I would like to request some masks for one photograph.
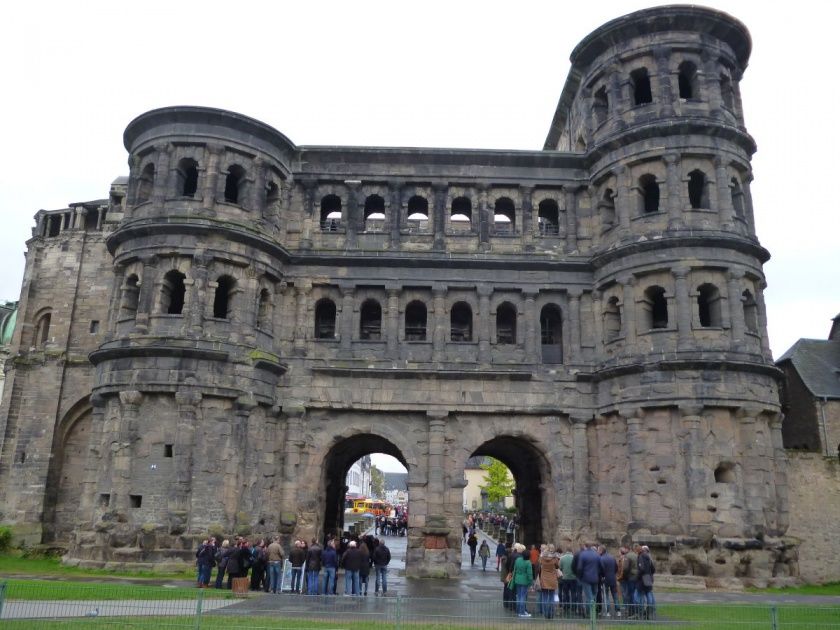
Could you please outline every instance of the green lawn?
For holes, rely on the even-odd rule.
[[[124,600],[195,599],[199,590],[195,588],[174,588],[163,586],[146,586],[134,584],[124,584],[46,580],[0,579],[6,586],[5,599],[10,600],[47,600],[52,601],[75,600]],[[205,597],[222,598],[232,598],[230,591],[210,589],[204,591]]]
[[[805,585],[793,587],[758,589],[748,589],[749,592],[764,593],[776,593],[790,595],[840,596],[840,582],[834,582],[820,585]]]
[[[87,569],[62,565],[60,559],[56,557],[25,557],[19,553],[2,553],[0,557],[0,576],[13,575],[95,577],[117,577],[169,579],[182,579],[195,580],[195,572],[191,570],[177,573],[159,573],[147,571],[136,572],[107,570],[103,569]]]

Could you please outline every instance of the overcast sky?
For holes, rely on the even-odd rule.
[[[111,180],[128,172],[121,134],[130,119],[155,107],[186,104],[218,107],[244,113],[277,128],[297,144],[323,144],[541,149],[568,70],[570,50],[588,33],[610,19],[658,3],[618,0],[591,2],[432,2],[179,2],[110,2],[17,2],[5,6],[0,49],[3,99],[0,105],[3,149],[0,153],[0,263],[0,299],[18,299],[26,246],[36,210],[66,207],[67,203],[106,197]],[[752,188],[759,240],[774,256],[765,268],[769,286],[766,292],[771,345],[777,357],[800,337],[826,338],[832,317],[840,312],[836,184],[840,135],[837,122],[836,4],[828,2],[779,2],[730,0],[713,5],[744,21],[753,36],[753,53],[741,87],[747,127],[758,143]]]

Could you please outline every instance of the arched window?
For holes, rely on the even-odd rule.
[[[495,234],[511,234],[515,233],[515,207],[513,201],[507,197],[501,197],[495,201],[494,212],[494,217],[493,230]]]
[[[731,199],[734,212],[736,217],[744,219],[744,195],[739,181],[735,176],[731,180]]]
[[[59,215],[46,216],[46,220],[48,225],[47,232],[47,237],[55,237],[59,235],[61,230],[61,216]]]
[[[616,215],[615,210],[614,193],[612,189],[606,188],[598,205],[600,218],[601,218],[602,229],[606,230],[614,226]]]
[[[659,212],[660,194],[660,189],[655,177],[650,174],[645,174],[639,180],[639,188],[641,196],[642,206],[642,210],[644,214],[656,213]]]
[[[611,341],[619,337],[621,333],[622,322],[618,297],[613,296],[608,300],[603,314],[604,330],[605,337],[607,341]]]
[[[609,111],[609,103],[606,88],[602,86],[599,90],[596,91],[593,97],[593,112],[595,119],[596,125],[601,125],[606,121]]]
[[[360,339],[365,340],[381,340],[382,315],[382,310],[380,305],[376,300],[368,299],[362,305],[360,311]]]
[[[575,143],[575,152],[582,153],[586,153],[586,142],[582,136],[578,136],[578,137]]]
[[[155,175],[155,167],[153,163],[148,163],[143,169],[137,181],[137,186],[136,203],[138,204],[146,202],[150,200],[153,190]]]
[[[640,68],[633,71],[630,75],[633,91],[634,105],[637,106],[652,103],[652,94],[650,78],[646,68]]]
[[[384,229],[385,215],[384,213],[385,209],[384,199],[380,196],[375,194],[367,197],[365,201],[364,210],[364,228],[366,232],[382,232]]]
[[[450,225],[454,228],[467,230],[471,228],[471,202],[469,198],[465,197],[458,197],[452,201],[450,219]]]
[[[83,229],[87,232],[94,231],[97,229],[99,222],[99,214],[98,210],[91,209],[87,209],[84,215],[84,222]]]
[[[456,342],[468,342],[472,341],[472,312],[470,306],[465,302],[458,302],[452,306],[450,313],[451,332],[450,337],[451,341]]]
[[[406,341],[426,341],[427,319],[427,309],[425,304],[419,300],[415,300],[408,304],[405,311],[405,337]]]
[[[698,77],[697,67],[693,62],[685,61],[680,64],[678,78],[679,98],[685,100],[691,100],[699,98]]]
[[[35,329],[35,346],[42,347],[48,343],[50,339],[51,312],[47,311],[38,318]]]
[[[706,283],[698,287],[698,295],[697,299],[698,307],[699,321],[701,327],[721,327],[721,297],[718,288],[711,284]]]
[[[668,309],[667,300],[665,296],[665,289],[659,286],[651,286],[645,290],[645,304],[647,312],[647,323],[649,329],[663,329],[668,327]]]
[[[224,200],[229,203],[240,204],[244,201],[244,191],[246,183],[246,173],[244,168],[239,165],[235,164],[229,167],[225,181]]]
[[[120,310],[121,318],[135,319],[139,301],[139,277],[135,274],[131,274],[126,279],[122,291],[121,309]]]
[[[184,158],[179,161],[176,172],[177,176],[177,191],[181,196],[194,197],[197,191],[198,183],[198,163],[193,158]]]
[[[559,207],[556,201],[552,199],[543,199],[538,206],[538,222],[539,234],[542,236],[555,236],[559,234]]]
[[[715,482],[718,483],[723,483],[730,484],[736,482],[736,474],[735,465],[731,462],[721,462],[716,468],[714,472]]]
[[[428,205],[427,199],[421,196],[415,195],[409,199],[407,207],[407,216],[409,232],[423,232],[427,231],[429,222]]]
[[[259,294],[257,314],[257,327],[264,330],[270,330],[271,328],[272,311],[271,292],[266,288],[262,288]]]
[[[758,333],[759,328],[758,323],[758,310],[755,298],[749,290],[744,290],[742,294],[741,299],[743,306],[743,313],[746,329],[752,333]]]
[[[709,208],[708,189],[708,182],[704,173],[699,170],[694,170],[689,173],[688,186],[689,201],[692,209]]]
[[[336,331],[336,307],[334,302],[327,298],[323,298],[316,304],[315,313],[315,339],[334,339]]]
[[[218,278],[214,296],[213,315],[214,318],[225,319],[229,319],[232,309],[233,294],[236,284],[235,279],[228,275],[224,275]]]
[[[184,280],[186,275],[176,270],[170,270],[165,274],[161,288],[161,312],[167,314],[178,315],[182,314],[186,291]]]
[[[562,320],[560,308],[553,304],[548,304],[542,308],[540,315],[542,359],[544,363],[562,363],[563,358],[562,351]]]
[[[320,208],[320,226],[322,231],[327,232],[335,232],[341,227],[342,207],[341,199],[337,195],[329,194],[321,199]]]
[[[500,345],[511,345],[516,343],[517,331],[517,314],[515,306],[508,302],[504,302],[497,307],[496,312],[496,342]]]

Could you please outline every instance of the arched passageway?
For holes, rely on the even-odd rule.
[[[518,540],[527,545],[545,543],[544,534],[548,530],[543,518],[548,512],[547,499],[543,489],[548,486],[547,481],[550,477],[547,461],[541,452],[531,443],[524,439],[511,436],[499,436],[484,443],[471,454],[475,457],[492,457],[504,463],[510,470],[515,482],[514,498],[518,516]]]
[[[325,500],[325,509],[322,532],[324,537],[334,534],[340,534],[344,528],[344,518],[346,483],[347,474],[353,463],[366,455],[381,453],[394,457],[408,470],[408,465],[403,455],[397,447],[385,438],[371,434],[359,434],[340,441],[329,450],[323,465],[323,484]]]

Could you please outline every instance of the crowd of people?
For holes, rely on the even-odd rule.
[[[315,538],[308,544],[302,540],[294,540],[288,555],[291,568],[291,592],[310,595],[325,594],[337,594],[338,570],[344,571],[344,595],[368,596],[370,572],[374,572],[374,594],[387,594],[387,570],[392,556],[383,539],[368,535],[330,538],[321,546]],[[219,544],[214,536],[204,540],[196,552],[197,570],[197,586],[204,589],[210,586],[213,567],[217,569],[214,587],[232,589],[233,579],[250,577],[249,590],[276,593],[282,591],[282,578],[286,555],[278,536],[271,540],[261,539],[251,544],[245,537],[237,536],[232,544],[228,539]]]
[[[528,591],[536,592],[536,614],[552,619],[558,609],[564,617],[588,617],[593,606],[597,613],[605,617],[652,618],[655,611],[655,600],[653,592],[653,578],[656,569],[648,546],[620,547],[618,559],[611,555],[603,545],[582,544],[578,550],[557,548],[552,544],[543,544],[539,549],[533,544],[529,550],[522,543],[507,544],[500,543],[497,549],[497,566],[503,586],[503,606],[521,617],[532,617],[527,608]]]
[[[377,516],[374,522],[374,535],[393,536],[407,536],[408,522],[407,516],[398,513],[396,517]]]

